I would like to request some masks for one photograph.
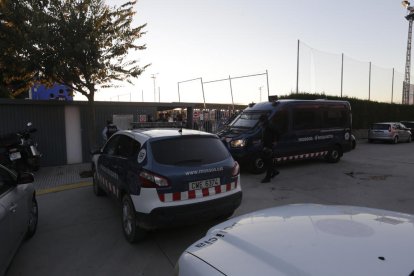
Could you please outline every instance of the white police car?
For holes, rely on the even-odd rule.
[[[119,131],[111,137],[102,149],[95,153],[92,159],[93,187],[96,195],[110,194],[122,202],[122,226],[126,238],[130,243],[143,239],[147,230],[161,227],[187,224],[219,217],[224,218],[231,216],[236,208],[240,205],[242,197],[239,166],[216,135],[204,132],[186,129],[138,129]]]
[[[271,276],[282,275],[385,275],[401,275],[414,276],[414,215],[361,207],[345,206],[330,206],[307,204],[299,204],[272,208],[255,212],[228,220],[210,229],[206,236],[193,244],[182,254],[177,263],[175,274],[180,276],[251,275]]]

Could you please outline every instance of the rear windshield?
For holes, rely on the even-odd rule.
[[[405,124],[403,125],[409,128],[413,128],[414,127],[414,123],[410,122],[406,122],[402,123]]]
[[[262,114],[266,114],[269,112],[264,111],[261,113],[256,113],[258,112],[252,113],[247,113],[245,112],[241,114],[232,122],[229,124],[233,127],[246,128],[252,128],[258,123],[259,119]]]
[[[184,137],[161,140],[152,142],[151,145],[153,156],[156,162],[167,165],[188,166],[195,166],[218,162],[222,161],[229,157],[230,154],[222,142],[217,137],[205,137],[193,136],[191,137]]]
[[[372,127],[373,130],[388,130],[390,126],[391,125],[385,124],[373,124]]]

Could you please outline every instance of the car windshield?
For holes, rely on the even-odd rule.
[[[198,166],[222,161],[229,157],[230,155],[222,142],[217,137],[200,137],[191,136],[187,137],[183,137],[168,139],[158,140],[151,143],[151,147],[155,161],[161,164],[183,166]]]
[[[373,124],[372,127],[373,130],[388,130],[390,126],[387,124]]]
[[[253,128],[258,123],[260,116],[267,113],[267,111],[262,111],[264,112],[244,112],[237,117],[229,124],[233,127],[244,128]]]

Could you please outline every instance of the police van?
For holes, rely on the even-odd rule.
[[[223,129],[217,133],[232,155],[241,165],[249,167],[253,173],[260,173],[264,171],[264,165],[261,155],[262,147],[261,143],[262,127],[259,123],[259,118],[263,115],[267,116],[271,124],[278,130],[278,142],[274,144],[273,150],[275,154],[273,161],[278,163],[288,161],[322,157],[333,163],[338,162],[344,153],[352,150],[352,114],[349,102],[333,100],[278,100],[276,101],[251,104]]]

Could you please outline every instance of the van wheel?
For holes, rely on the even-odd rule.
[[[340,148],[341,147],[335,146],[328,152],[327,161],[330,163],[337,163],[340,159],[342,155],[342,152]]]
[[[102,196],[106,194],[104,190],[100,187],[99,188],[98,179],[98,175],[95,169],[93,171],[93,190],[96,196]]]
[[[143,229],[138,226],[137,223],[134,205],[129,195],[124,195],[123,199],[122,200],[122,225],[124,234],[129,243],[134,243],[144,239],[146,235],[147,232]]]
[[[395,136],[393,140],[393,144],[397,144],[399,140],[398,136]]]
[[[257,156],[251,159],[250,164],[250,171],[254,174],[260,174],[264,172],[265,171],[265,167],[263,158],[261,156],[257,155]]]

